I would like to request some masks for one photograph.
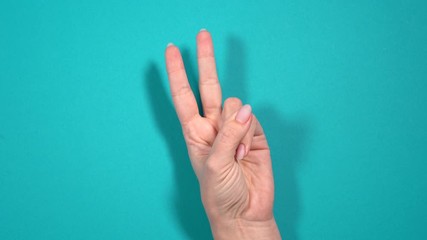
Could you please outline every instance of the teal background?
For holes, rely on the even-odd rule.
[[[201,27],[207,28],[213,35],[218,69],[224,97],[236,96],[251,104],[264,127],[271,145],[276,186],[275,216],[284,239],[427,239],[427,231],[427,6],[425,1],[130,1],[0,1],[0,239],[211,239],[210,228],[200,201],[198,185],[189,163],[179,124],[170,101],[164,61],[164,49],[169,41],[181,47],[191,83],[197,85],[197,70],[195,36]]]

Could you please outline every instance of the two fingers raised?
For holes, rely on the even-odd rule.
[[[224,103],[224,109],[221,108],[222,98],[221,88],[218,80],[212,38],[209,32],[202,30],[197,36],[197,53],[199,69],[199,87],[203,108],[204,116],[212,121],[217,129],[221,129],[218,138],[216,146],[218,151],[225,151],[233,160],[235,153],[238,160],[247,155],[250,149],[252,140],[257,127],[257,121],[250,121],[252,115],[250,105],[243,106],[240,100],[236,98],[229,98]],[[194,94],[188,81],[182,57],[178,48],[172,44],[167,47],[165,55],[167,70],[173,102],[179,119],[183,127],[195,118],[200,117],[196,100]],[[247,117],[244,124],[239,121]],[[228,122],[227,126],[218,126],[226,122]],[[233,117],[234,121],[227,121]],[[245,124],[248,120],[251,124]],[[222,144],[230,142],[230,145]],[[239,128],[244,132],[239,132]],[[244,129],[240,128],[245,125]]]
[[[221,115],[221,109],[222,97],[221,88],[218,80],[212,39],[210,33],[205,30],[201,30],[197,36],[197,53],[199,69],[199,88],[205,117],[210,119],[217,123]],[[174,104],[179,119],[182,125],[185,125],[191,121],[194,117],[199,115],[197,104],[194,94],[189,84],[181,54],[178,48],[171,43],[167,48],[165,53],[166,65],[171,92]]]

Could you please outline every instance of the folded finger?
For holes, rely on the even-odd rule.
[[[257,125],[256,120],[254,115],[252,115],[252,120],[251,125],[248,131],[241,142],[245,147],[245,151],[244,156],[246,156],[249,152],[251,148],[253,138],[255,133],[256,127]]]

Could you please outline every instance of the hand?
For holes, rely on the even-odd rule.
[[[269,147],[263,129],[254,114],[252,114],[250,105],[242,106],[242,102],[236,98],[227,98],[222,108],[222,96],[217,74],[212,39],[209,32],[202,30],[197,36],[197,51],[199,71],[199,87],[203,108],[204,116],[200,116],[196,100],[187,79],[182,58],[179,49],[173,45],[168,45],[166,52],[166,64],[173,101],[183,132],[192,166],[199,181],[202,201],[211,225],[213,234],[216,239],[280,239],[280,235],[272,212],[274,196],[274,185]]]

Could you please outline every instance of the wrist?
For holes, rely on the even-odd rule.
[[[244,240],[248,239],[271,240],[281,239],[280,233],[276,223],[274,217],[268,220],[258,221],[245,220],[240,218],[215,221],[210,221],[212,232],[214,239],[218,240],[233,239],[239,240],[244,239]]]

